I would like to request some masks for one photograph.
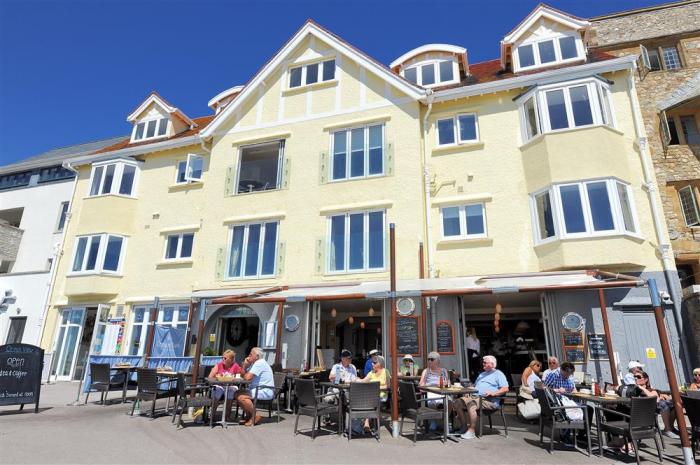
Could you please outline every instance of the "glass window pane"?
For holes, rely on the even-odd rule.
[[[369,127],[369,165],[368,169],[370,175],[377,174],[381,174],[383,171],[383,125],[377,125]]]
[[[101,184],[104,167],[100,166],[94,169],[93,179],[90,192],[90,195],[99,195],[99,189]]]
[[[686,186],[678,191],[680,203],[684,218],[687,226],[697,226],[700,222],[700,217],[694,192],[692,186]]]
[[[346,178],[347,174],[346,164],[347,160],[346,146],[347,144],[347,132],[344,131],[334,133],[333,146],[332,178],[333,180]]]
[[[331,216],[330,258],[329,256],[330,270],[333,271],[337,271],[344,270],[345,236],[345,215]]]
[[[409,81],[415,84],[417,84],[417,68],[413,67],[415,68],[408,68],[404,70],[404,78]]]
[[[161,118],[158,130],[158,135],[161,136],[166,134],[169,119],[167,118]]]
[[[352,270],[357,269],[362,269],[364,266],[364,214],[353,214],[349,216],[350,221],[349,254],[349,264],[348,269]]]
[[[632,211],[632,207],[629,195],[627,186],[623,184],[618,182],[616,183],[618,196],[620,202],[623,218],[625,230],[629,232],[635,233],[636,229],[634,223]]]
[[[228,276],[233,277],[241,277],[241,267],[243,250],[244,228],[243,226],[237,226],[233,228],[230,254],[229,261]]]
[[[452,81],[454,78],[453,61],[443,61],[439,63],[440,71],[440,82]]]
[[[107,247],[105,255],[104,264],[103,269],[111,271],[118,271],[119,261],[122,246],[123,238],[116,236],[108,236]]]
[[[682,130],[686,140],[686,144],[693,145],[700,144],[700,135],[698,132],[698,130],[695,117],[691,115],[689,116],[681,116],[681,122]]]
[[[365,172],[364,167],[364,128],[359,128],[351,130],[351,166],[350,173],[351,177],[364,176]]]
[[[72,271],[80,271],[82,268],[82,264],[84,259],[86,247],[87,246],[88,238],[86,237],[82,237],[78,239],[78,243],[73,264]]]
[[[323,62],[323,81],[326,81],[335,79],[335,60],[330,60]]]
[[[593,120],[590,100],[587,86],[577,86],[569,89],[574,120],[574,125],[579,126],[593,124]]]
[[[124,165],[119,189],[119,193],[123,195],[131,195],[132,193],[133,184],[135,173],[136,168],[131,165]]]
[[[103,194],[110,194],[113,181],[116,165],[112,164],[107,166],[105,172],[103,185],[102,189],[100,193]]]
[[[177,317],[179,322],[187,322],[189,313],[189,309],[188,306],[179,306],[178,309]],[[185,324],[185,328],[186,330],[186,326]]]
[[[476,121],[476,115],[472,114],[468,115],[462,115],[458,116],[459,130],[460,137],[460,141],[473,141],[477,140]]]
[[[316,63],[315,64],[311,64],[306,66],[306,84],[310,84],[318,82],[318,75],[319,65],[320,64]]]
[[[422,84],[423,86],[430,85],[435,83],[435,69],[434,64],[430,64],[421,66],[421,70]]]
[[[202,178],[203,166],[203,158],[198,156],[190,158],[189,169],[189,175],[190,179],[194,179],[199,180]]]
[[[678,51],[674,45],[670,47],[665,47],[662,49],[664,61],[667,70],[681,69],[681,64],[679,55]]]
[[[134,138],[136,140],[143,138],[144,129],[145,127],[145,123],[142,122],[137,124],[136,131]]]
[[[594,231],[606,231],[615,229],[611,207],[606,182],[594,182],[592,183],[587,183],[586,186],[593,224]]]
[[[452,118],[446,119],[438,120],[437,124],[438,134],[438,144],[441,145],[451,144],[455,143],[454,126],[454,121]]]
[[[540,58],[540,64],[549,63],[555,61],[556,59],[554,44],[555,43],[551,40],[547,41],[538,43],[538,47]]]
[[[551,201],[549,191],[536,196],[536,204],[539,236],[541,240],[551,237],[555,235],[554,225]]]
[[[568,233],[576,233],[585,232],[586,229],[580,193],[578,185],[574,185],[570,186],[559,186],[566,231]]]
[[[142,330],[143,329],[142,325],[133,325],[132,330],[131,342],[129,352],[130,355],[139,355],[139,349]]]
[[[156,125],[158,121],[156,120],[150,120],[152,121],[148,121],[147,126],[146,137],[149,138],[154,136],[155,134]]]
[[[77,310],[72,310],[70,313],[70,323],[73,324],[78,324],[78,325],[82,324],[83,312],[82,310],[76,309]]]
[[[62,202],[59,216],[59,220],[57,228],[57,231],[61,232],[64,229],[68,211],[69,206],[69,202]]]
[[[90,244],[88,253],[87,262],[85,269],[88,270],[93,270],[95,269],[97,257],[99,249],[99,245],[101,240],[101,236],[92,236],[90,239]]]
[[[174,307],[170,306],[166,306],[168,307],[163,307],[161,310],[162,318],[161,322],[171,322],[173,321],[174,311]]]
[[[301,85],[301,81],[302,69],[301,67],[297,67],[290,70],[289,75],[290,73],[290,81],[289,86],[290,88],[297,87]]]
[[[185,178],[186,174],[187,163],[186,161],[182,161],[178,163],[177,178],[177,183],[182,183],[186,182]]]
[[[142,308],[138,308],[134,310],[134,322],[136,323],[140,323],[144,322],[144,316],[145,310]]]
[[[650,65],[650,70],[652,71],[661,69],[661,61],[659,55],[658,50],[654,48],[649,48],[647,51],[649,57]]]
[[[272,275],[275,273],[276,249],[277,233],[278,223],[274,222],[270,222],[265,224],[265,234],[263,248],[263,260],[261,274],[264,275]]]
[[[473,235],[484,234],[485,231],[483,213],[483,207],[480,203],[476,205],[468,205],[465,207],[466,211],[467,235]]]
[[[179,236],[177,235],[171,235],[167,237],[166,254],[166,259],[172,259],[177,258],[177,251]]]
[[[559,39],[559,42],[561,54],[563,60],[570,59],[577,57],[576,41],[574,37],[568,36],[570,37],[564,37]]]
[[[368,246],[369,258],[368,268],[384,268],[384,212],[372,212],[368,214],[369,218],[369,242]]]
[[[533,97],[526,101],[524,105],[525,113],[526,117],[527,133],[529,139],[535,136],[539,133],[537,125],[537,114]]]
[[[260,246],[261,224],[253,224],[248,226],[248,238],[246,254],[245,276],[257,276],[258,261],[260,253]]]
[[[519,66],[523,68],[526,67],[532,66],[535,64],[533,48],[532,45],[524,45],[519,47],[518,46],[518,50]]]
[[[181,249],[180,258],[189,258],[192,256],[192,252],[194,233],[189,233],[182,236],[182,242]]]
[[[558,90],[550,91],[546,93],[547,106],[549,113],[550,126],[552,130],[560,129],[569,127],[568,119],[566,109],[564,95],[564,90]]]
[[[460,231],[459,207],[449,207],[442,209],[443,229],[443,237],[460,236]]]

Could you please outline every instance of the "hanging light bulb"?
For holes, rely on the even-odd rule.
[[[351,316],[348,319],[348,323],[351,325],[355,324],[354,323],[354,318],[355,317]]]
[[[501,314],[500,313],[496,313],[494,319],[495,317],[495,321],[498,322],[500,320],[501,316]]]
[[[360,322],[360,327],[361,329],[365,329],[365,322],[363,321]]]
[[[496,313],[501,313],[502,311],[502,305],[499,303],[497,303],[495,307]]]
[[[375,311],[371,305],[368,311],[368,314],[370,317],[374,316],[375,312]]]
[[[377,327],[376,332],[377,330],[377,334],[381,334],[381,327]]]
[[[332,318],[336,318],[337,314],[337,310],[334,308],[332,308],[330,313]]]

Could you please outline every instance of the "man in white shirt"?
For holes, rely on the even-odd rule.
[[[466,344],[470,379],[475,379],[480,365],[479,361],[480,349],[480,341],[476,334],[476,329],[473,327],[471,327],[467,338],[465,342]]]
[[[331,369],[329,375],[329,379],[331,382],[346,383],[355,381],[357,377],[357,369],[351,362],[353,353],[346,349],[341,351],[341,357],[340,362],[335,364]]]
[[[559,363],[557,358],[553,356],[549,356],[551,357],[548,357],[548,369],[545,370],[542,375],[542,380],[546,380],[547,376],[554,371],[557,371],[559,368]]]
[[[255,415],[255,409],[253,401],[256,395],[258,400],[271,400],[274,396],[274,379],[272,370],[270,366],[264,358],[264,353],[262,349],[258,347],[252,348],[248,357],[244,360],[242,369],[244,378],[250,382],[249,388],[236,391],[236,399],[246,415],[247,419],[244,426],[252,426],[262,420],[262,415]]]

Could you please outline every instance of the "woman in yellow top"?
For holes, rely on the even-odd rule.
[[[380,382],[380,401],[384,403],[387,401],[387,390],[389,379],[389,374],[385,367],[385,358],[382,356],[376,356],[372,363],[372,371],[364,378],[358,381],[361,382]],[[365,433],[370,431],[369,419],[365,419],[364,426]]]

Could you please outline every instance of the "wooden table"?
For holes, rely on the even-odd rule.
[[[242,387],[248,385],[251,381],[246,380],[243,378],[219,378],[221,379],[206,377],[205,382],[213,386],[221,386],[224,390],[224,399],[222,411],[222,418],[220,422],[217,423],[221,424],[224,428],[228,428],[228,423],[226,420],[226,407],[228,400],[228,386],[235,386]]]
[[[124,378],[122,397],[122,403],[126,403],[126,398],[128,387],[128,383],[131,373],[135,372],[137,368],[136,366],[126,365],[117,365],[110,367],[110,371],[111,370],[124,373]]]
[[[456,386],[439,388],[439,386],[419,386],[419,389],[424,392],[428,392],[444,396],[443,412],[444,410],[443,443],[446,443],[447,439],[458,435],[459,434],[449,433],[449,397],[454,396],[461,396],[467,394],[475,394],[479,391],[472,387],[466,387]]]
[[[601,418],[600,409],[617,405],[627,405],[631,404],[631,399],[618,396],[598,396],[591,394],[585,394],[578,392],[574,392],[572,393],[565,393],[563,394],[581,403],[584,403],[592,406],[595,415],[599,446],[599,456],[603,457],[603,449],[605,446],[605,435],[601,433],[600,427],[601,423]]]

